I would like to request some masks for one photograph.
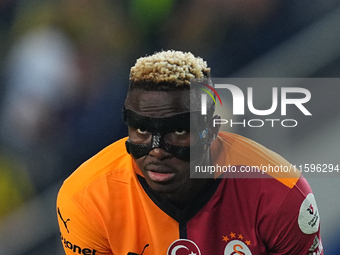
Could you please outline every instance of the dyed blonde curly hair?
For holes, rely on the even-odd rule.
[[[210,78],[210,68],[207,67],[206,61],[199,57],[195,57],[192,53],[172,50],[156,52],[155,54],[137,59],[136,64],[131,68],[130,75],[131,86],[140,84],[141,85],[153,85],[154,87],[158,85],[171,85],[174,87],[189,87],[191,78]]]

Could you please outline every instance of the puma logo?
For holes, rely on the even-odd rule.
[[[126,255],[143,255],[145,248],[149,246],[149,244],[146,244],[144,248],[143,249],[142,253],[140,254],[135,253],[131,252],[130,252]]]
[[[58,208],[58,213],[60,218],[64,224],[65,227],[68,233],[69,233],[68,227],[67,226],[67,222],[71,220],[69,219],[68,218],[65,222],[60,212],[59,206]]]

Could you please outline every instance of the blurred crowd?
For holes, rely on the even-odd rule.
[[[164,49],[173,49],[192,52],[204,58],[212,69],[212,76],[217,77],[227,77],[307,26],[330,10],[338,6],[338,1],[304,0],[300,1],[286,0],[190,0],[186,1],[164,0],[95,0],[30,0],[26,1],[12,0],[1,0],[0,5],[0,193],[0,220],[23,203],[38,195],[53,184],[64,179],[74,171],[78,165],[109,144],[127,135],[127,130],[121,119],[121,111],[127,90],[129,70],[137,58]]]

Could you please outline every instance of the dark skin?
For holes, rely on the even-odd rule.
[[[143,174],[147,182],[151,189],[164,198],[178,207],[182,207],[189,203],[211,183],[212,179],[194,179],[190,178],[190,163],[179,159],[173,156],[168,152],[161,148],[154,148],[147,155],[134,160]],[[190,90],[172,91],[146,91],[142,89],[136,88],[128,93],[124,108],[132,110],[141,115],[158,118],[163,117],[168,117],[177,114],[190,111]],[[129,138],[143,141],[144,138],[146,142],[151,135],[144,130],[129,127]],[[172,136],[185,146],[190,146],[190,131],[177,130],[173,132]],[[211,164],[210,150],[208,149],[206,153],[193,161],[194,165],[206,165]],[[219,126],[213,127],[211,123],[209,134],[209,140],[212,142],[216,137],[219,130]]]

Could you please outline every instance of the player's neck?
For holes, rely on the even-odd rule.
[[[184,209],[189,205],[195,202],[196,199],[206,190],[211,186],[215,179],[210,176],[207,178],[190,178],[185,185],[182,185],[181,188],[172,193],[160,194],[162,198],[168,201],[179,209]],[[211,165],[212,163],[210,152],[208,152],[201,163],[201,165]]]
[[[190,183],[187,184],[191,186],[190,192],[184,192],[181,190],[171,193],[167,193],[161,194],[157,193],[161,198],[169,202],[174,206],[180,210],[182,210],[186,208],[195,203],[204,192],[214,183],[214,179],[192,179]]]

